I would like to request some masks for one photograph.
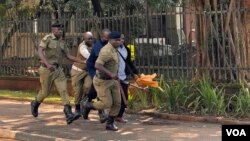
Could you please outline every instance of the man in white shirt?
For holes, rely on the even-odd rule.
[[[134,65],[131,60],[131,54],[129,48],[124,45],[125,38],[124,34],[121,34],[121,38],[122,44],[121,46],[117,48],[119,58],[119,62],[118,77],[121,83],[120,84],[124,93],[125,98],[121,95],[122,98],[121,105],[119,113],[116,118],[115,120],[118,122],[125,123],[128,121],[123,118],[123,115],[125,111],[126,105],[125,101],[128,99],[128,84],[122,82],[126,80],[128,75],[132,75],[133,78],[136,79],[138,78],[138,71]]]
[[[85,97],[88,93],[90,89],[92,82],[92,80],[87,70],[87,68],[86,64],[74,63],[72,66],[71,72],[71,76],[72,86],[74,91],[75,107],[75,114],[79,117],[81,116],[81,112],[80,103],[83,97]],[[93,36],[91,32],[85,32],[83,35],[83,42],[79,45],[76,58],[77,58],[86,62],[90,55],[90,52],[93,46]]]

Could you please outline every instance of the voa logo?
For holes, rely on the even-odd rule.
[[[244,129],[238,130],[240,129],[226,129],[227,135],[229,136],[233,135],[234,136],[246,136],[245,130]]]

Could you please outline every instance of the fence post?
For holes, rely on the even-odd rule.
[[[0,46],[0,77],[2,73],[2,60],[3,60],[3,53],[2,53],[2,43],[0,44],[1,46]],[[0,33],[1,34],[1,33]],[[1,35],[0,36],[1,36]]]

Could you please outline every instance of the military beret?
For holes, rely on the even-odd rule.
[[[64,24],[57,23],[57,22],[53,24],[52,23],[51,27],[61,27],[62,29],[63,25]]]
[[[116,31],[114,31],[110,33],[109,36],[110,39],[116,39],[121,38],[121,33]]]

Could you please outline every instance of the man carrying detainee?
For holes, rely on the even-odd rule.
[[[64,112],[66,119],[67,124],[69,124],[73,122],[73,121],[77,119],[77,116],[72,113],[69,99],[69,95],[67,89],[67,80],[64,74],[63,70],[60,65],[59,62],[62,58],[63,55],[68,59],[72,61],[80,63],[84,63],[84,61],[80,60],[69,54],[69,52],[65,42],[62,40],[63,26],[63,25],[58,23],[54,23],[51,27],[52,27],[52,33],[45,36],[41,41],[38,49],[38,53],[41,63],[41,65],[39,69],[41,88],[38,94],[35,99],[31,103],[31,112],[34,117],[38,117],[38,108],[39,106],[48,95],[52,85],[52,83],[54,83],[62,99],[64,107]]]
[[[99,53],[101,49],[102,48],[108,43],[110,31],[109,29],[103,29],[101,32],[100,36],[100,40],[97,41],[94,46],[87,61],[87,68],[90,75],[92,79],[93,79],[96,73],[95,63],[98,57]],[[88,95],[88,99],[87,99],[90,103],[93,99],[97,98],[97,94],[93,84],[92,84]],[[104,123],[107,119],[106,115],[105,114],[104,110],[98,110],[99,118],[101,123]],[[88,119],[88,115],[90,111],[90,109],[87,109],[87,111],[84,107],[82,112],[84,120],[85,119]]]
[[[87,68],[86,63],[83,63],[85,64],[75,62],[72,66],[71,73],[71,78],[73,90],[74,90],[75,114],[79,117],[81,116],[81,112],[80,103],[84,96],[85,98],[87,94],[88,94],[92,83],[92,80],[87,70]],[[76,58],[85,62],[87,61],[90,55],[90,52],[93,46],[93,36],[91,32],[85,32],[83,35],[83,40],[80,44],[78,48]]]
[[[120,91],[118,79],[118,71],[119,59],[117,51],[117,49],[121,44],[121,33],[117,32],[111,32],[109,36],[109,43],[102,48],[96,61],[95,66],[96,70],[96,74],[94,77],[93,82],[95,89],[96,89],[99,100],[92,103],[93,102],[86,102],[84,105],[85,109],[94,109],[103,110],[107,108],[110,108],[109,114],[106,125],[106,130],[118,131],[118,127],[114,124],[114,119],[118,114],[120,109],[121,101]]]

